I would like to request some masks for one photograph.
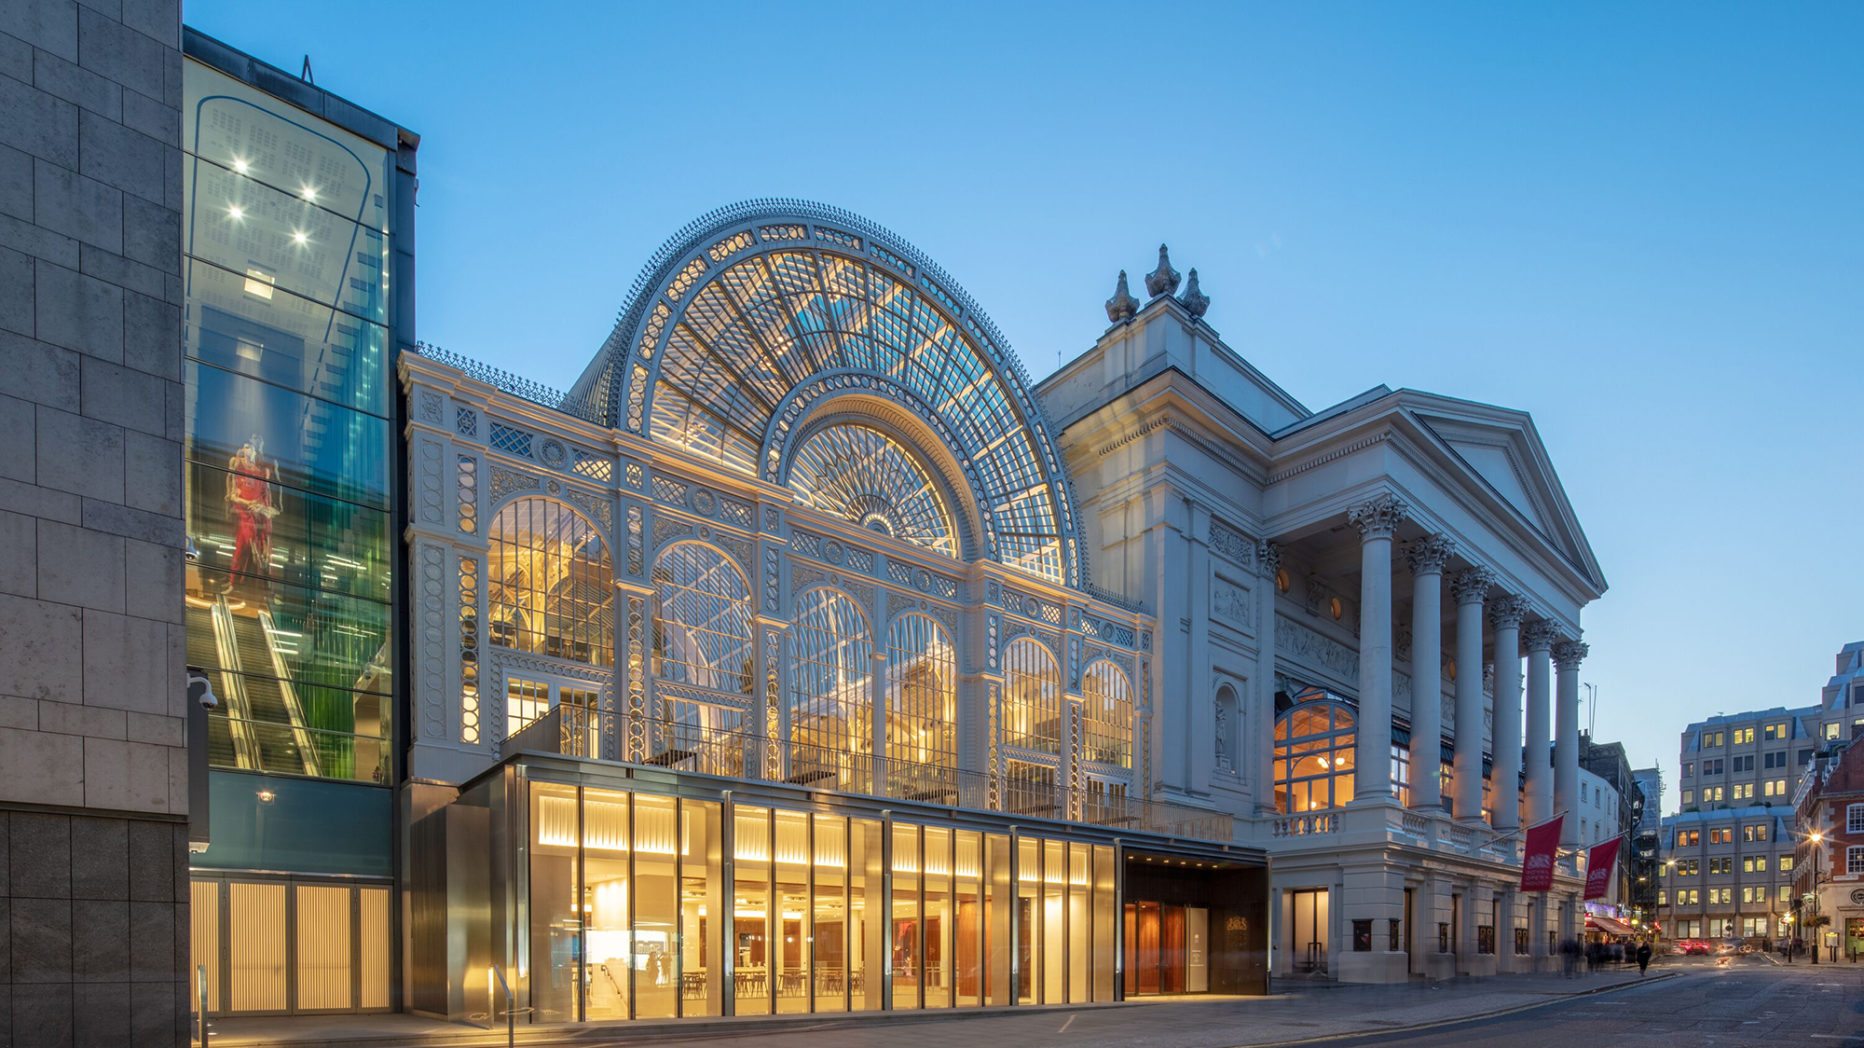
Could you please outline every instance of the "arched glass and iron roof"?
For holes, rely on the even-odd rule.
[[[797,439],[806,447],[821,433],[804,434],[802,425],[822,403],[851,395],[901,408],[938,441],[971,506],[946,509],[974,514],[985,556],[1057,583],[1084,585],[1070,492],[1048,425],[994,327],[956,283],[914,249],[880,227],[838,209],[795,201],[756,201],[708,214],[668,241],[638,281],[621,322],[565,400],[565,407],[594,420],[673,445],[734,470],[781,484]]]
[[[904,446],[877,430],[863,425],[839,424],[822,429],[805,440],[792,457],[789,486],[803,504],[856,525],[953,557],[958,555],[958,533],[951,512],[931,475]]]

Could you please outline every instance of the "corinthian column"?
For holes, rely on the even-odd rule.
[[[1522,632],[1522,642],[1527,652],[1527,688],[1525,740],[1526,782],[1530,824],[1537,824],[1551,817],[1553,805],[1550,757],[1551,707],[1550,693],[1551,675],[1549,652],[1556,635],[1552,624],[1544,619],[1527,623]]]
[[[1494,574],[1486,568],[1474,567],[1457,574],[1451,587],[1457,603],[1457,626],[1454,746],[1454,814],[1460,820],[1481,821],[1482,780],[1483,678],[1483,601],[1494,580]]]
[[[1441,660],[1442,636],[1441,607],[1442,571],[1455,546],[1443,536],[1431,536],[1411,545],[1406,555],[1414,574],[1412,626],[1412,695],[1410,757],[1411,774],[1410,799],[1413,808],[1434,809],[1441,808],[1440,781],[1437,771],[1441,758]]]
[[[1359,705],[1355,770],[1356,799],[1364,801],[1389,800],[1392,796],[1390,779],[1392,648],[1391,583],[1391,553],[1394,531],[1407,516],[1406,504],[1388,493],[1351,508],[1347,519],[1359,528],[1362,538],[1359,659],[1358,673]]]
[[[1562,828],[1561,843],[1569,848],[1579,845],[1577,816],[1578,750],[1578,667],[1589,651],[1588,645],[1576,640],[1561,640],[1553,646],[1552,652],[1557,674],[1557,711],[1555,753],[1555,806],[1568,813]]]
[[[1495,674],[1493,702],[1494,716],[1493,771],[1494,806],[1493,825],[1498,830],[1510,830],[1519,827],[1522,718],[1520,695],[1521,673],[1519,642],[1520,624],[1527,608],[1523,598],[1510,595],[1491,601],[1489,615],[1493,632]]]
[[[1277,586],[1276,581],[1281,556],[1279,546],[1263,540],[1256,547],[1258,572],[1256,621],[1257,657],[1254,680],[1248,705],[1247,736],[1253,749],[1250,773],[1256,811],[1260,814],[1273,814],[1276,808],[1274,750],[1276,644],[1275,635]]]

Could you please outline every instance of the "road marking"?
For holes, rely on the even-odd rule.
[[[1058,1032],[1065,1032],[1076,1018],[1076,1014],[1070,1014],[1064,1024],[1059,1028]]]

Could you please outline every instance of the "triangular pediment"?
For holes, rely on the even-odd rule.
[[[1414,405],[1414,417],[1443,443],[1444,448],[1503,502],[1516,511],[1527,524],[1561,551],[1568,560],[1601,583],[1598,567],[1529,415],[1505,409],[1440,401],[1435,405]],[[1468,414],[1437,413],[1431,407],[1470,407]]]

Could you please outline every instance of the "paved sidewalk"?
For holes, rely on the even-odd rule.
[[[518,1044],[595,1046],[652,1043],[671,1046],[743,1043],[745,1037],[757,1037],[759,1048],[875,1048],[914,1045],[943,1048],[995,1043],[1033,1048],[1088,1048],[1124,1046],[1187,1048],[1233,1048],[1411,1028],[1518,1010],[1568,997],[1661,982],[1680,973],[1656,967],[1641,981],[1634,969],[1567,978],[1557,975],[1524,975],[1383,986],[1277,983],[1271,996],[1155,998],[1107,1005],[894,1013],[871,1016],[814,1015],[518,1028]],[[505,1043],[504,1030],[488,1031],[402,1015],[222,1019],[213,1024],[212,1048],[482,1048]]]

